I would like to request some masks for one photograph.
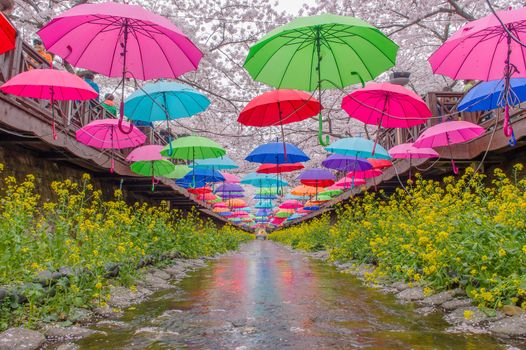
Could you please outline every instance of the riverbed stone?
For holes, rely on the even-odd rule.
[[[402,300],[409,301],[415,301],[424,299],[425,297],[423,290],[421,287],[414,287],[402,291],[397,294],[396,295],[397,298]]]
[[[401,282],[395,282],[390,285],[390,287],[394,288],[399,291],[402,291],[410,288],[410,287],[407,283]]]
[[[415,309],[415,312],[420,314],[426,316],[430,314],[435,312],[436,310],[434,307],[430,306],[425,306],[417,309]]]
[[[471,325],[479,324],[484,322],[497,321],[505,317],[503,313],[497,310],[495,316],[489,316],[484,313],[474,306],[470,306],[468,307],[462,307],[455,310],[449,314],[444,317],[446,321],[452,324],[458,324],[465,323]],[[470,318],[466,320],[465,313],[466,311],[470,311],[472,314]]]
[[[123,311],[118,308],[112,307],[111,307],[107,305],[106,306],[94,308],[93,311],[95,314],[103,318],[110,319],[116,319],[121,317],[124,315]]]
[[[505,318],[497,321],[490,324],[489,329],[493,333],[503,336],[516,337],[522,337],[526,336],[526,313],[522,313],[522,314],[510,317]]]
[[[464,298],[466,299],[454,299],[445,302],[440,305],[443,309],[447,311],[451,311],[462,307],[466,307],[471,305],[472,304],[472,300],[468,298]]]
[[[76,326],[68,327],[64,327],[54,326],[47,329],[44,333],[47,339],[56,340],[68,340],[79,339],[95,334],[101,334],[105,335],[106,333],[104,332]]]
[[[186,269],[182,266],[177,264],[175,265],[174,265],[164,268],[163,271],[169,274],[173,278],[178,278],[184,275],[185,275],[185,271]]]
[[[12,328],[0,333],[0,350],[18,350],[16,349],[33,350],[38,349],[45,341],[44,335],[36,331],[23,328]]]
[[[442,304],[445,302],[452,300],[454,296],[454,291],[448,290],[449,291],[445,291],[426,297],[419,302],[425,305],[437,306]]]
[[[61,344],[55,349],[58,350],[78,350],[79,348],[79,346],[73,343],[63,343],[65,344]]]
[[[502,311],[505,315],[510,316],[514,316],[519,315],[525,312],[525,310],[517,306],[513,305],[505,305],[502,307]]]
[[[173,287],[165,280],[161,278],[155,276],[151,274],[146,274],[140,278],[137,282],[137,285],[140,286],[146,287],[148,289],[153,290],[168,289]]]
[[[74,308],[69,312],[68,316],[68,320],[72,321],[73,322],[78,322],[82,323],[89,322],[93,317],[93,312],[87,309],[83,308]]]
[[[148,270],[148,273],[158,278],[165,280],[169,280],[171,279],[171,275],[168,273],[162,270],[155,268]]]

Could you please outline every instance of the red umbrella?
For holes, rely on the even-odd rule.
[[[373,169],[377,169],[382,170],[386,168],[388,168],[392,166],[392,162],[388,160],[383,159],[379,159],[369,158],[367,160],[373,167]]]
[[[204,186],[206,187],[192,188],[188,188],[188,192],[194,194],[203,194],[210,193],[212,192],[212,188],[208,186]]]
[[[16,30],[6,17],[0,12],[0,55],[15,48],[16,38]]]
[[[290,163],[278,164],[274,164],[266,163],[268,164],[264,164],[260,165],[256,171],[257,173],[274,174],[285,173],[294,171],[299,170],[304,168],[303,164],[299,163]]]

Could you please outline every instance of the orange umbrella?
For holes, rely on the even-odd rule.
[[[315,187],[303,185],[298,185],[300,186],[297,186],[291,190],[291,194],[299,196],[313,196],[317,194],[318,189]]]
[[[243,208],[247,206],[246,202],[244,200],[238,199],[230,199],[226,201],[227,206],[231,208]]]

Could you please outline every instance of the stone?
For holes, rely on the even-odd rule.
[[[51,271],[47,270],[42,270],[44,271],[40,271],[37,276],[35,282],[39,283],[43,286],[49,286],[52,282],[53,278],[53,274]]]
[[[443,304],[445,302],[449,301],[453,299],[454,293],[453,291],[447,290],[449,291],[444,291],[427,297],[421,300],[420,303],[427,305],[436,306]]]
[[[397,294],[396,295],[397,298],[402,300],[409,301],[415,301],[420,300],[425,298],[425,296],[422,288],[420,287],[413,287],[415,288],[410,288],[402,291]]]
[[[60,345],[55,349],[58,350],[78,350],[79,348],[79,346],[73,343],[65,343]]]
[[[9,291],[7,289],[1,288],[0,289],[0,302],[1,302],[6,298],[9,296]]]
[[[441,304],[441,308],[442,308],[447,311],[450,311],[463,307],[471,306],[473,300],[469,299],[452,299]]]
[[[410,288],[410,287],[407,283],[401,282],[394,282],[396,283],[392,283],[390,287],[397,289],[398,291],[402,291]]]
[[[74,274],[73,270],[69,267],[65,266],[61,266],[58,271],[64,276],[73,276]]]
[[[104,318],[109,319],[116,319],[122,317],[124,314],[121,310],[110,307],[106,305],[106,306],[102,307],[98,307],[93,309],[93,312],[97,315]]]
[[[526,336],[526,313],[522,313],[522,314],[502,319],[490,324],[489,329],[491,332],[501,336],[514,337],[522,337]]]
[[[430,306],[426,306],[424,307],[420,307],[422,308],[415,309],[415,312],[420,314],[426,316],[436,311],[436,310],[434,307]]]
[[[36,331],[31,330],[22,328],[12,328],[0,333],[0,350],[14,350],[18,349],[31,350],[35,350],[41,347],[45,341],[45,337],[40,333]]]
[[[90,310],[83,308],[74,308],[69,312],[68,319],[69,320],[73,322],[79,322],[84,323],[88,322],[93,318],[93,314]]]
[[[160,278],[164,280],[169,280],[171,279],[171,275],[168,273],[162,270],[158,269],[151,269],[147,272],[149,273],[156,277]]]
[[[444,317],[446,321],[452,324],[459,324],[464,323],[470,325],[474,325],[479,324],[485,322],[496,321],[501,319],[506,316],[500,311],[496,311],[496,316],[489,316],[484,313],[477,308],[478,307],[470,306],[468,307],[462,307],[455,310],[449,314]],[[473,314],[469,319],[465,319],[465,311],[469,311]]]
[[[142,300],[152,292],[148,289],[141,287],[137,287],[137,291],[133,291],[129,289],[122,286],[110,286],[110,299],[108,300],[108,304],[113,307],[120,308],[125,308],[129,306]]]
[[[502,311],[505,315],[510,316],[514,316],[519,315],[525,312],[526,311],[517,306],[513,305],[505,305],[502,307]]]
[[[99,334],[106,335],[105,332],[74,326],[70,327],[64,327],[54,326],[47,329],[44,334],[47,339],[56,340],[66,340],[81,339],[88,336],[95,334]]]
[[[162,279],[151,274],[146,274],[136,283],[139,285],[147,288],[153,290],[168,289],[173,287],[169,284],[168,284],[166,280]]]
[[[169,274],[173,278],[177,278],[181,276],[185,275],[185,268],[179,265],[174,265],[163,269],[163,271]]]

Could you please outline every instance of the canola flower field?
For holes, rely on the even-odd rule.
[[[362,196],[353,198],[350,203],[337,209],[336,222],[331,222],[328,215],[271,234],[269,238],[307,251],[329,250],[331,260],[345,262],[351,261],[375,265],[375,271],[365,277],[371,280],[404,281],[424,287],[424,293],[428,295],[444,290],[458,287],[463,288],[482,310],[489,312],[505,305],[516,305],[526,309],[526,177],[522,174],[523,164],[516,164],[510,177],[499,169],[495,170],[491,180],[469,168],[462,177],[447,177],[441,182],[423,179],[418,174],[414,182],[410,180],[405,190],[400,188],[394,194],[367,192]]]
[[[31,325],[41,321],[65,321],[76,308],[90,308],[107,305],[109,279],[105,277],[109,266],[119,265],[119,275],[111,283],[124,285],[132,288],[140,260],[148,259],[156,261],[158,257],[174,252],[188,258],[213,255],[237,248],[240,243],[253,237],[248,234],[229,225],[220,228],[211,222],[200,219],[195,212],[183,213],[168,209],[167,205],[153,206],[136,203],[130,206],[123,200],[121,191],[116,190],[112,200],[103,200],[101,191],[93,188],[89,175],[85,174],[79,182],[68,180],[51,184],[57,199],[42,203],[37,192],[34,175],[27,175],[25,181],[19,182],[12,176],[5,176],[0,183],[0,330],[19,324]],[[64,269],[72,272],[68,278],[62,278],[50,289],[36,282],[44,271],[55,272]],[[8,290],[17,292],[8,297],[4,293]]]

